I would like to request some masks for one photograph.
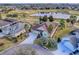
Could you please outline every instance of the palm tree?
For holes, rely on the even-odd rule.
[[[70,17],[70,21],[72,25],[76,22],[77,17],[72,15]]]
[[[43,22],[43,18],[41,17],[39,17],[39,23],[41,24]]]
[[[42,21],[47,22],[48,18],[46,15],[45,15],[42,20]]]
[[[69,23],[70,21],[70,19],[66,19],[66,22]]]
[[[62,30],[65,26],[65,22],[64,19],[61,19],[60,22],[60,26]]]
[[[51,16],[48,18],[50,22],[54,21],[53,17]]]

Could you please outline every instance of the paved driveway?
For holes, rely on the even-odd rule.
[[[21,43],[19,44],[33,44],[34,40],[37,38],[38,34],[33,33],[29,33],[29,36]]]

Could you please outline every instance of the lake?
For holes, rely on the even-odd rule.
[[[66,13],[56,12],[51,12],[47,13],[39,13],[33,14],[30,16],[35,16],[40,17],[41,16],[45,16],[50,17],[48,16],[53,16],[53,18],[57,18],[64,19],[69,19],[71,15]]]

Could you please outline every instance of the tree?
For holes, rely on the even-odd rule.
[[[54,21],[52,16],[50,16],[49,19],[50,22]]]
[[[57,44],[56,40],[55,40],[52,38],[46,38],[42,37],[34,41],[34,43],[40,45],[44,48],[49,48],[47,49],[53,50],[57,48]]]
[[[76,22],[77,17],[72,15],[70,17],[70,21],[72,25]]]
[[[60,26],[62,30],[65,26],[65,22],[64,19],[61,19],[60,22]]]
[[[45,15],[42,20],[42,21],[47,22],[48,18],[46,15]]]
[[[70,19],[66,19],[66,22],[69,23],[70,21]]]
[[[43,21],[43,18],[41,17],[39,17],[39,19],[40,25]]]
[[[47,44],[45,46],[49,49],[56,49],[57,48],[57,44],[56,40],[55,40],[52,38],[47,38]]]

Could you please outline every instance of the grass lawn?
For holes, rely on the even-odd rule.
[[[60,38],[68,34],[71,30],[70,28],[65,28],[62,30],[57,30],[57,31],[54,36],[56,39],[59,38]]]
[[[25,40],[26,37],[25,34],[22,34],[16,38],[18,42],[15,43],[11,40],[15,40],[11,38],[10,39],[8,38],[4,38],[0,39],[0,43],[4,43],[2,44],[4,45],[0,46],[0,52],[10,47],[14,46],[18,44],[24,40]]]
[[[3,43],[5,45],[0,46],[0,51],[1,51],[9,47],[14,45],[15,44],[10,41],[4,38],[2,39],[0,39],[0,43]]]
[[[54,38],[57,38],[55,39],[60,38],[66,35],[73,30],[73,29],[68,26],[70,24],[65,21],[65,29],[64,27],[61,31],[60,27],[58,28],[56,34],[55,32]],[[58,21],[59,21],[59,20],[58,19]]]

